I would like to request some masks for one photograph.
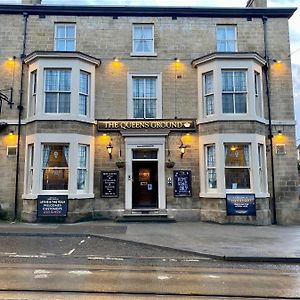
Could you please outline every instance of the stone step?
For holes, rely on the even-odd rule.
[[[122,216],[116,218],[115,221],[118,222],[163,222],[167,223],[176,222],[176,221],[173,217],[169,217],[167,214],[161,213],[154,213],[156,214],[150,213],[135,213],[133,214],[125,214]]]

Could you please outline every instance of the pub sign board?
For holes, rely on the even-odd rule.
[[[101,193],[101,197],[104,198],[117,198],[119,195],[119,171],[101,171],[100,181]]]
[[[174,181],[174,196],[177,197],[192,197],[192,189],[191,178],[192,180],[191,171],[189,170],[175,170],[173,171]]]
[[[37,216],[40,217],[67,217],[68,209],[68,196],[66,195],[39,195],[37,201]]]
[[[256,216],[256,202],[255,195],[253,194],[226,194],[226,200],[227,214],[228,216],[239,215]]]

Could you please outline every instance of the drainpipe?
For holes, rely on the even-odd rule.
[[[28,17],[28,13],[24,12],[23,15],[24,22],[23,37],[23,47],[22,52],[20,56],[21,60],[21,70],[20,89],[20,93],[19,104],[17,107],[19,113],[18,114],[18,128],[17,149],[16,167],[15,188],[15,193],[14,214],[14,221],[17,219],[18,215],[18,187],[19,183],[20,161],[20,150],[21,128],[22,115],[23,107],[23,101],[24,69],[24,59],[26,52],[27,29]]]
[[[277,224],[276,205],[275,183],[274,173],[274,163],[273,142],[272,121],[271,100],[270,94],[269,73],[269,66],[270,60],[268,50],[267,29],[267,23],[268,19],[265,15],[262,18],[263,23],[264,37],[264,52],[266,63],[264,67],[264,71],[266,84],[267,108],[268,108],[268,137],[270,146],[271,164],[271,170],[272,192],[272,198],[273,220],[272,224]]]

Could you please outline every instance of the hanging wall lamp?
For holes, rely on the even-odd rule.
[[[185,153],[185,149],[187,146],[182,143],[179,147],[181,154],[180,156],[181,158],[182,159]]]
[[[112,159],[112,151],[113,147],[111,143],[111,141],[107,147],[106,146],[107,150],[108,154],[109,154],[109,158]]]

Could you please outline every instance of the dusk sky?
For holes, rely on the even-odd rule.
[[[41,4],[55,5],[53,4],[66,5],[115,5],[138,6],[180,6],[199,7],[203,6],[218,7],[245,7],[248,0],[187,0],[154,0],[150,1],[142,0],[68,0],[43,0]],[[293,71],[294,95],[296,120],[297,120],[297,144],[300,144],[300,28],[300,0],[268,0],[268,7],[298,7],[298,9],[290,20],[290,31],[291,51],[291,55]],[[0,4],[14,3],[19,4],[22,0],[0,0]]]

